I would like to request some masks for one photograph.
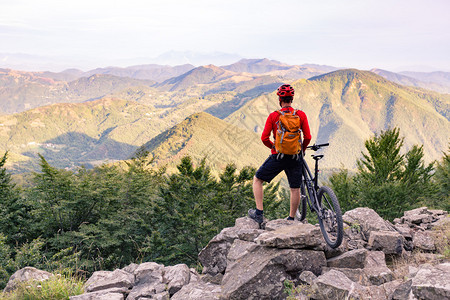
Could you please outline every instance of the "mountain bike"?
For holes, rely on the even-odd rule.
[[[319,187],[318,182],[318,176],[319,170],[318,166],[319,160],[325,156],[323,155],[311,155],[315,161],[314,176],[312,174],[302,154],[303,164],[303,177],[301,185],[301,202],[296,215],[297,219],[301,221],[305,220],[308,205],[311,211],[316,213],[318,217],[318,221],[323,235],[326,242],[331,248],[336,248],[340,246],[343,238],[343,223],[341,209],[337,197],[331,188],[326,186]],[[327,143],[323,144],[309,146],[306,148],[315,151],[330,145]]]

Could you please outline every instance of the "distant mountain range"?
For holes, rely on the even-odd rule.
[[[415,72],[406,72],[398,73],[390,72],[385,70],[377,69],[369,70],[389,80],[402,85],[418,87],[442,93],[450,93],[450,73],[442,72],[423,73]]]
[[[331,142],[323,166],[327,168],[345,167],[352,168],[363,147],[364,140],[383,129],[399,126],[406,145],[423,144],[427,161],[440,158],[450,142],[449,129],[450,94],[441,94],[424,89],[423,82],[413,77],[381,70],[364,71],[354,70],[340,70],[327,66],[292,66],[265,59],[244,60],[225,66],[207,65],[193,68],[189,65],[176,67],[149,65],[124,68],[107,68],[92,70],[83,77],[84,72],[69,69],[61,73],[43,72],[24,72],[0,68],[0,151],[10,150],[11,157],[9,166],[19,172],[36,169],[36,152],[42,153],[58,167],[73,167],[81,164],[94,165],[106,160],[114,161],[127,158],[140,146],[145,144],[157,161],[163,163],[176,161],[170,158],[177,153],[188,153],[197,158],[202,156],[205,145],[194,145],[215,136],[227,128],[240,128],[248,131],[249,136],[257,137],[256,144],[245,150],[269,151],[257,140],[269,112],[277,109],[275,90],[280,84],[289,82],[297,89],[294,106],[303,109],[309,117],[314,142]],[[230,159],[235,156],[237,164],[242,160],[257,162],[261,160],[263,155],[254,155],[254,160],[244,154],[228,153],[225,146],[218,146],[220,157]],[[159,76],[163,74],[178,74],[163,81],[132,78],[150,76]],[[434,74],[433,78],[442,78],[441,83],[445,83],[446,73]],[[199,129],[189,124],[200,124],[209,128]],[[223,165],[224,161],[215,161],[216,166]],[[207,139],[193,138],[199,134]],[[443,84],[428,84],[441,88]],[[186,141],[178,145],[174,140]]]

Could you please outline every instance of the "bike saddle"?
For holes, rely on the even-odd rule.
[[[319,159],[323,158],[324,155],[312,155],[313,159],[316,160],[321,160]]]

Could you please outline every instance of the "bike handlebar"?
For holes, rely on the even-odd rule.
[[[315,151],[319,150],[320,148],[329,146],[329,143],[326,143],[322,144],[317,144],[317,145],[315,144],[311,146],[306,147],[309,149],[311,149]]]

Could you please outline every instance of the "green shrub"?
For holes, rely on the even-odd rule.
[[[83,284],[84,286],[84,281],[77,277],[61,275],[57,274],[45,281],[34,281],[24,282],[19,285],[17,289],[10,293],[5,293],[0,296],[0,300],[45,300],[51,299],[56,300],[69,299],[70,296],[79,295],[84,293]]]

